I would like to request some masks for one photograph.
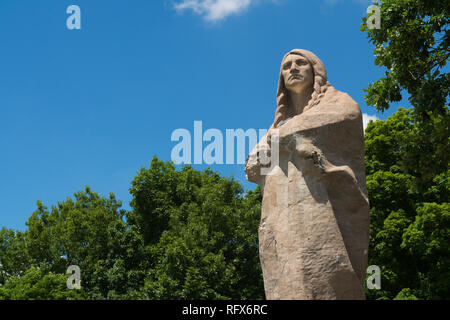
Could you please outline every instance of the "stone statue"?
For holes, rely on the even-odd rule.
[[[325,67],[318,57],[309,51],[297,49],[287,53],[282,62],[277,93],[277,106],[274,123],[249,156],[245,168],[248,180],[259,184],[263,195],[261,220],[259,230],[259,249],[265,289],[267,299],[365,299],[363,284],[366,272],[369,237],[369,206],[365,180],[363,127],[361,111],[358,104],[347,94],[337,90],[328,82]],[[273,162],[268,164],[261,160],[263,154]],[[274,152],[278,152],[278,163],[273,163]],[[269,169],[268,174],[262,174],[262,169]]]

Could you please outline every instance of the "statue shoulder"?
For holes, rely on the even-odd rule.
[[[326,93],[324,103],[334,108],[338,108],[341,113],[352,115],[354,117],[362,116],[361,110],[359,105],[348,93],[340,91],[333,87],[330,87],[327,91],[327,95]]]

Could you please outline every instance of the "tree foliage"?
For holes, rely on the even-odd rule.
[[[133,181],[130,191],[133,196],[132,206],[134,210],[129,215],[129,222],[143,233],[151,253],[151,265],[144,290],[148,298],[165,299],[256,299],[263,298],[262,276],[259,261],[257,232],[260,214],[260,192],[248,192],[244,198],[241,185],[234,180],[221,177],[216,173],[208,169],[202,172],[194,170],[190,166],[186,166],[180,171],[176,171],[172,164],[163,162],[154,158],[149,169],[142,169]]]
[[[370,122],[366,130],[366,157],[367,185],[371,208],[369,264],[380,266],[382,275],[381,291],[369,290],[367,293],[369,298],[387,299],[444,299],[450,297],[450,249],[449,245],[450,227],[450,207],[448,201],[450,186],[450,174],[446,166],[435,167],[435,172],[442,172],[430,180],[426,180],[419,174],[420,170],[411,170],[411,157],[410,150],[422,147],[415,144],[418,126],[413,120],[413,110],[400,109],[385,121]]]
[[[381,8],[381,29],[369,29],[366,24],[367,18],[363,19],[362,31],[366,31],[370,42],[374,44],[375,65],[386,68],[385,76],[366,87],[366,102],[380,111],[387,110],[392,102],[401,101],[405,92],[413,108],[408,110],[401,108],[386,121],[371,122],[366,129],[366,155],[367,185],[371,204],[370,263],[379,265],[382,270],[382,290],[367,292],[370,298],[407,299],[442,299],[450,297],[449,257],[449,199],[450,181],[449,172],[450,118],[448,105],[449,87],[449,75],[446,66],[450,56],[449,43],[450,0],[380,0],[375,3]]]
[[[173,165],[153,158],[150,168],[142,168],[133,181],[131,189],[133,210],[126,212],[112,194],[107,199],[87,188],[48,210],[39,200],[36,209],[27,222],[28,229],[23,232],[3,228],[0,232],[0,299],[205,299],[260,299],[264,297],[261,270],[259,264],[257,230],[259,221],[261,196],[259,191],[244,193],[240,184],[234,180],[221,177],[211,170],[197,171],[188,166],[177,172]],[[81,270],[82,292],[73,292],[66,287],[66,270],[69,265],[78,265]]]
[[[409,100],[414,107],[416,115],[422,118],[427,118],[430,114],[437,115],[448,115],[447,104],[450,79],[444,68],[450,56],[449,44],[450,0],[380,0],[375,2],[381,8],[381,29],[369,29],[366,24],[368,18],[364,18],[364,23],[361,27],[362,31],[366,31],[370,42],[374,44],[375,64],[388,68],[384,77],[369,85],[366,98],[369,105],[375,106],[380,112],[389,108],[390,102],[402,100],[401,90],[406,90],[410,96]]]
[[[84,290],[68,290],[66,285],[67,277],[65,274],[54,274],[50,272],[48,273],[40,269],[32,267],[24,272],[23,275],[11,277],[7,283],[0,287],[0,300],[85,300],[87,296]]]
[[[405,146],[403,162],[409,162],[408,172],[419,178],[416,181],[421,191],[426,192],[428,185],[434,177],[442,173],[441,168],[447,167],[450,160],[448,149],[450,142],[450,117],[448,104],[450,81],[447,64],[450,57],[449,40],[450,0],[380,0],[375,3],[380,7],[381,19],[381,29],[369,29],[366,24],[368,18],[364,18],[361,30],[367,32],[368,39],[374,46],[375,64],[386,69],[385,76],[369,85],[366,89],[366,101],[368,105],[375,106],[378,111],[383,111],[389,108],[391,102],[401,101],[406,92],[409,101],[413,107],[412,120],[416,126],[407,125],[404,129],[405,138],[410,139],[410,144]],[[415,130],[413,134],[409,134],[408,130]]]
[[[100,299],[126,297],[139,287],[143,282],[145,266],[146,262],[142,237],[127,226],[122,218],[126,212],[120,209],[121,203],[111,194],[109,198],[103,198],[86,187],[85,191],[75,193],[75,200],[69,198],[48,210],[39,200],[37,204],[37,210],[32,214],[27,223],[28,229],[24,232],[15,232],[3,228],[0,239],[0,260],[2,264],[1,270],[5,286],[11,286],[11,281],[18,284],[18,289],[24,281],[35,281],[39,275],[44,277],[48,274],[58,275],[56,282],[65,277],[64,286],[57,287],[68,291],[65,285],[68,275],[64,275],[69,265],[78,265],[81,270],[83,288],[90,298]]]

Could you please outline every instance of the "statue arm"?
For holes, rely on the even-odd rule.
[[[346,165],[338,166],[334,165],[328,160],[320,149],[312,144],[308,143],[302,143],[293,150],[299,158],[305,159],[307,164],[305,168],[307,172],[304,173],[315,175],[319,175],[323,177],[328,185],[332,187],[341,188],[345,185],[349,190],[348,194],[356,194],[360,200],[367,204],[369,203],[367,196],[361,188],[353,171],[350,167]]]

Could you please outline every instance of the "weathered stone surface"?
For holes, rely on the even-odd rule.
[[[365,181],[363,128],[361,111],[357,103],[348,95],[335,89],[327,80],[326,71],[321,61],[309,51],[296,49],[290,52],[283,59],[280,73],[275,120],[268,133],[250,154],[246,164],[247,179],[259,184],[263,193],[262,212],[259,235],[260,258],[263,271],[266,299],[364,299],[363,284],[367,262],[369,234],[369,206]],[[271,139],[279,135],[279,162],[271,164],[271,172],[266,175],[260,173],[263,168],[260,151],[270,150],[273,158],[276,145]]]

